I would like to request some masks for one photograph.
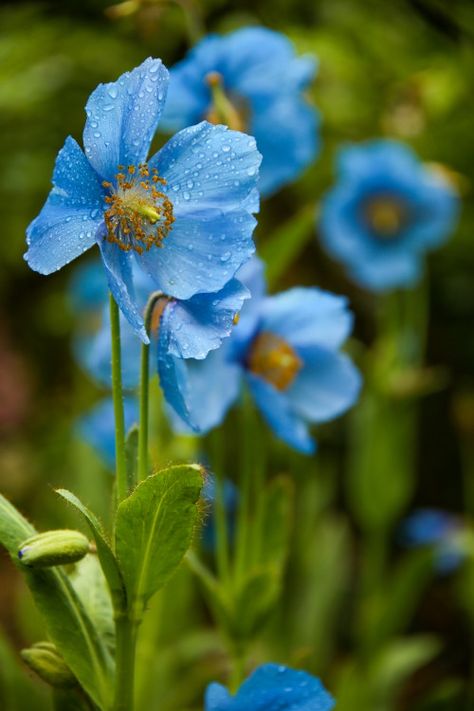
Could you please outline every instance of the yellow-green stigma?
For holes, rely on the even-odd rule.
[[[224,88],[223,79],[222,75],[216,71],[206,74],[205,81],[211,90],[212,103],[204,118],[211,123],[216,124],[225,124],[231,129],[241,131],[245,131],[247,123],[244,110],[236,105],[229,97]]]
[[[102,184],[110,193],[104,198],[108,206],[104,216],[107,230],[107,240],[118,245],[124,251],[133,250],[140,254],[154,246],[162,247],[165,238],[171,229],[174,220],[172,203],[161,189],[167,182],[159,176],[156,169],[150,170],[145,162],[137,167],[130,165],[126,170],[124,166],[119,166],[115,185],[105,180]]]
[[[249,370],[273,385],[280,391],[286,390],[291,385],[302,366],[302,362],[292,347],[282,338],[270,332],[261,332],[254,341],[251,347],[247,362]]]
[[[392,238],[397,236],[402,228],[406,220],[406,209],[400,201],[391,197],[379,196],[368,201],[365,207],[365,215],[373,232],[382,238]]]

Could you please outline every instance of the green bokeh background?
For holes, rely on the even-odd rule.
[[[300,52],[315,53],[319,59],[319,73],[310,93],[322,116],[322,150],[318,159],[297,182],[263,204],[255,239],[264,245],[277,227],[317,202],[332,182],[335,151],[341,143],[386,135],[410,142],[424,160],[438,162],[453,170],[464,200],[460,224],[449,243],[429,259],[430,318],[427,362],[445,368],[444,386],[423,400],[418,453],[418,475],[414,505],[431,505],[462,512],[462,442],[474,435],[474,406],[471,399],[474,386],[474,208],[472,203],[474,151],[474,3],[470,0],[393,0],[385,4],[376,0],[223,0],[161,4],[148,0],[131,16],[115,18],[105,11],[110,3],[97,0],[34,3],[18,1],[0,8],[0,186],[0,489],[41,524],[55,525],[56,514],[47,485],[60,484],[87,492],[88,502],[102,506],[110,483],[99,462],[73,435],[73,420],[97,397],[97,391],[71,360],[70,342],[75,320],[66,294],[71,268],[46,278],[30,271],[23,259],[25,228],[41,207],[47,193],[55,156],[68,133],[81,139],[86,98],[98,82],[112,80],[150,55],[161,57],[169,67],[184,55],[193,35],[205,27],[207,31],[227,31],[246,24],[262,24],[288,34]],[[374,300],[347,280],[343,270],[323,253],[309,227],[304,249],[279,283],[282,287],[299,283],[318,285],[349,296],[356,314],[356,336],[368,345],[374,335]],[[414,629],[439,631],[447,643],[439,675],[468,674],[468,651],[463,636],[464,622],[459,603],[447,580],[436,582],[415,621]],[[3,556],[0,560],[0,616],[16,646],[27,636],[30,623],[11,615],[12,605],[18,601],[17,581]],[[337,509],[344,513],[344,497],[338,496]]]

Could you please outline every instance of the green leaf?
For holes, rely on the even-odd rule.
[[[198,516],[197,504],[203,482],[203,470],[197,465],[181,465],[171,467],[147,478],[118,507],[116,521],[116,552],[124,577],[131,614],[139,619],[149,598],[165,584],[175,571],[191,543]]]
[[[231,622],[232,626],[231,633],[233,638],[246,642],[254,636],[266,619],[277,599],[281,586],[281,575],[273,568],[251,571],[245,578],[236,592],[233,613]]]
[[[280,278],[297,258],[310,240],[315,238],[315,224],[316,214],[314,204],[305,207],[294,217],[273,233],[271,238],[266,240],[260,247],[260,256],[266,264],[266,277],[270,288],[274,287]]]
[[[262,517],[261,551],[258,560],[259,564],[275,567],[281,574],[288,555],[290,538],[292,526],[293,504],[294,489],[292,480],[285,476],[279,476],[266,486],[265,492]]]
[[[88,509],[74,494],[64,489],[57,489],[56,493],[68,502],[80,512],[88,524],[92,532],[96,544],[98,556],[105,576],[109,586],[115,609],[123,611],[126,609],[126,593],[124,580],[117,560],[108,542],[102,526],[95,514]]]
[[[115,632],[113,608],[108,586],[104,574],[97,557],[89,555],[76,564],[70,576],[72,584],[93,624],[112,653],[115,647]]]
[[[67,576],[61,568],[27,569],[20,564],[17,554],[23,540],[36,534],[35,528],[0,494],[0,543],[5,546],[13,560],[23,573],[39,610],[44,618],[51,641],[55,644],[66,662],[88,694],[102,710],[108,707],[112,688],[113,666],[112,659]]]

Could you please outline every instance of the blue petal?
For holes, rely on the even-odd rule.
[[[100,384],[106,387],[111,387],[111,340],[109,307],[102,309],[102,321],[100,329],[95,334],[79,334],[74,341],[74,354],[81,367],[95,380]],[[122,384],[125,389],[132,390],[137,387],[139,380],[141,341],[126,319],[120,314],[121,338],[122,370]]]
[[[181,391],[186,402],[188,415],[180,418],[187,424],[194,425],[195,429],[201,433],[205,433],[222,423],[228,410],[238,398],[241,387],[243,370],[240,365],[229,358],[229,344],[227,340],[220,348],[212,352],[203,360],[190,359],[185,361],[180,361],[185,367],[185,384],[181,383]],[[178,431],[186,431],[178,420],[173,420],[173,426]]]
[[[261,316],[260,329],[279,335],[294,347],[317,345],[329,349],[337,349],[342,345],[351,333],[353,325],[353,316],[348,307],[348,301],[346,297],[340,296],[315,288],[296,287],[287,291],[266,298],[261,308]]]
[[[404,522],[401,529],[401,535],[403,543],[407,545],[414,546],[423,545],[441,542],[455,530],[459,529],[459,521],[457,517],[447,512],[441,510],[428,508],[426,509],[420,509],[409,516]]]
[[[159,175],[167,181],[166,189],[173,206],[175,216],[195,214],[201,215],[207,210],[227,211],[255,207],[255,194],[261,157],[256,147],[255,139],[240,132],[229,130],[226,126],[216,125],[204,121],[199,124],[185,129],[176,134],[149,162],[150,167],[158,170]]]
[[[227,689],[220,684],[214,682],[208,686],[205,695],[205,711],[231,711],[233,707],[233,700]]]
[[[429,170],[425,169],[417,187],[415,210],[417,214],[417,218],[404,236],[406,241],[416,249],[421,250],[433,249],[443,243],[452,233],[456,226],[459,215],[459,198],[452,188],[439,176]]]
[[[253,396],[265,419],[276,435],[296,450],[306,454],[313,454],[317,446],[309,433],[308,428],[303,420],[292,408],[290,401],[284,392],[280,392],[271,384],[247,371],[247,379]]]
[[[140,309],[140,305],[135,295],[133,283],[132,266],[129,254],[121,250],[115,244],[109,243],[106,239],[101,239],[99,245],[106,271],[107,278],[110,290],[121,311],[136,333],[144,343],[149,343],[149,339],[145,329],[144,322]]]
[[[107,300],[108,294],[107,280],[101,259],[97,259],[80,265],[75,270],[69,284],[69,295],[73,309],[77,312],[91,312],[99,310]]]
[[[325,689],[319,680],[306,672],[294,670],[284,666],[273,664],[265,664],[256,669],[241,686],[235,697],[230,697],[224,693],[224,689],[220,685],[214,684],[209,687],[206,696],[206,711],[330,711],[334,706],[334,700]]]
[[[249,132],[255,136],[258,148],[263,156],[259,186],[262,194],[268,196],[284,185],[296,179],[299,175],[317,156],[319,149],[319,116],[315,108],[311,107],[304,98],[290,94],[285,94],[274,101],[268,103],[260,110],[253,113]]]
[[[234,276],[239,267],[248,260],[255,250],[252,235],[256,222],[252,216],[240,210],[224,213],[217,209],[203,211],[201,215],[178,216],[161,249],[152,249],[136,257],[140,267],[153,279],[156,289],[169,296],[185,300],[199,293],[217,292]]]
[[[331,420],[339,416],[355,404],[358,398],[362,382],[361,375],[347,355],[335,352],[319,346],[310,346],[299,349],[298,353],[303,362],[303,366],[291,387],[285,392],[294,410],[302,417],[311,422],[319,423]]]
[[[172,355],[183,358],[204,359],[210,351],[219,347],[225,337],[229,336],[234,326],[235,318],[239,313],[243,303],[250,295],[248,291],[237,279],[233,279],[219,292],[212,294],[199,294],[186,301],[173,302],[168,306],[169,314],[167,321],[167,326],[170,330],[169,341],[169,350]]]
[[[91,247],[95,243],[98,230],[103,220],[102,209],[102,192],[96,175],[76,142],[69,136],[57,157],[53,177],[53,187],[43,208],[39,215],[29,226],[27,232],[27,241],[29,248],[25,256],[31,268],[43,274],[49,274],[61,268]]]
[[[240,268],[237,274],[238,279],[245,285],[251,294],[251,298],[243,305],[237,326],[233,330],[231,341],[229,345],[232,353],[232,357],[236,360],[243,360],[248,347],[258,327],[260,321],[261,309],[262,304],[266,291],[266,283],[264,273],[265,266],[263,262],[255,255],[244,266]]]
[[[343,177],[358,181],[364,178],[372,176],[375,172],[380,171],[384,174],[392,175],[402,180],[407,178],[411,181],[412,172],[418,173],[420,164],[416,154],[405,144],[392,140],[379,139],[346,146],[341,149],[338,154],[338,169]]]
[[[119,165],[136,165],[145,161],[164,106],[169,78],[168,72],[160,60],[149,58],[136,68],[124,74],[116,82],[99,85],[90,96],[86,106],[87,117],[83,137],[86,155],[98,174],[109,181],[117,174]]]
[[[115,424],[113,402],[111,398],[101,402],[97,405],[86,415],[81,418],[78,423],[78,432],[81,437],[96,450],[109,468],[113,470],[115,466]],[[126,431],[138,420],[138,403],[135,398],[124,398],[124,417]]]

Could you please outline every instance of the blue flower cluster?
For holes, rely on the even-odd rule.
[[[304,92],[315,75],[316,65],[314,58],[307,56],[296,58],[292,45],[285,36],[261,27],[239,29],[225,36],[209,35],[194,47],[185,59],[171,69],[171,80],[162,125],[173,132],[204,119],[219,123],[227,123],[230,127],[244,130],[254,136],[263,158],[259,186],[262,195],[269,195],[296,178],[315,158],[319,149],[319,119],[316,111],[305,98]]]
[[[390,140],[374,140],[358,146],[351,146],[340,150],[338,162],[338,182],[327,194],[323,201],[320,219],[320,234],[322,242],[328,253],[343,263],[354,280],[363,287],[378,292],[411,286],[421,277],[424,253],[439,246],[451,233],[456,222],[458,211],[458,200],[456,192],[438,170],[424,166],[407,146]]]
[[[205,121],[180,131],[160,150],[147,161],[147,155],[165,104],[169,75],[161,60],[150,59],[112,83],[99,85],[88,100],[83,138],[85,154],[73,138],[69,137],[58,155],[53,176],[53,188],[41,212],[27,230],[28,251],[25,256],[31,268],[43,274],[53,273],[95,245],[99,247],[110,290],[126,319],[145,344],[149,341],[144,325],[142,309],[135,296],[134,277],[137,270],[149,276],[155,290],[173,299],[187,300],[199,294],[215,293],[224,287],[240,266],[245,263],[254,251],[252,236],[255,220],[251,213],[258,211],[257,178],[261,159],[253,137]]]
[[[334,706],[334,701],[318,679],[303,671],[297,671],[281,665],[271,664],[265,664],[256,669],[241,686],[235,696],[230,695],[226,688],[217,683],[211,684],[207,690],[205,700],[205,711],[330,711]]]
[[[223,345],[201,361],[190,359],[185,361],[170,357],[164,388],[173,396],[167,400],[185,423],[201,432],[206,432],[220,424],[229,408],[237,399],[245,381],[260,411],[277,436],[299,451],[309,454],[315,450],[315,444],[309,432],[308,424],[326,422],[339,416],[354,404],[357,399],[361,384],[360,374],[347,355],[339,351],[351,332],[353,321],[346,299],[315,288],[294,288],[274,296],[267,296],[262,263],[256,257],[238,272],[238,277],[249,289],[252,298],[243,306],[239,322]]]

